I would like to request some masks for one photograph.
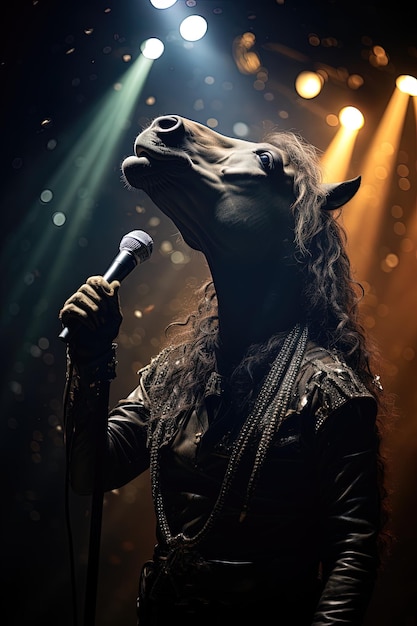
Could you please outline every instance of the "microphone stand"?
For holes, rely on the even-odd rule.
[[[84,626],[95,626],[95,622],[99,567],[99,562],[102,518],[103,502],[103,472],[104,466],[103,461],[106,442],[107,422],[110,387],[110,381],[100,379],[97,383],[97,420],[95,426],[96,433],[95,440],[95,456],[93,488],[91,504],[91,511],[89,545],[86,582],[84,610]]]

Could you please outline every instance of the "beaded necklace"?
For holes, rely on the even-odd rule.
[[[172,535],[166,515],[160,483],[159,460],[159,450],[165,434],[165,423],[163,418],[159,419],[152,438],[150,461],[150,469],[153,500],[161,534],[168,549],[168,562],[176,561],[180,553],[184,556],[206,536],[221,512],[230,489],[243,457],[254,438],[257,430],[261,425],[261,434],[246,492],[239,521],[243,521],[248,511],[249,503],[255,489],[258,477],[275,434],[286,414],[294,384],[307,346],[308,329],[297,324],[287,336],[263,384],[252,411],[246,419],[234,443],[219,493],[212,510],[202,528],[191,537],[181,533]]]

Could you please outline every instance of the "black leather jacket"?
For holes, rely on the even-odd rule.
[[[378,567],[377,540],[380,518],[380,506],[377,471],[378,441],[376,426],[376,402],[350,369],[332,354],[309,342],[288,413],[275,434],[246,515],[242,520],[242,504],[253,462],[253,454],[244,458],[234,477],[228,496],[216,516],[215,522],[196,547],[199,557],[210,564],[243,564],[247,568],[251,598],[255,594],[276,607],[286,602],[295,589],[297,601],[291,600],[292,611],[310,598],[312,603],[299,623],[317,626],[342,624],[356,626],[361,624],[372,593]],[[219,495],[232,445],[240,427],[236,416],[231,415],[220,377],[214,373],[208,385],[204,407],[178,416],[178,420],[167,428],[159,449],[159,480],[167,522],[173,535],[193,536],[201,530]],[[163,359],[163,353],[140,372],[138,386],[126,399],[119,402],[109,413],[103,490],[111,490],[126,483],[150,467],[150,448],[155,426],[150,427],[150,400],[147,392],[151,378],[157,375]],[[91,493],[94,435],[93,425],[100,391],[94,384],[100,363],[74,370],[67,416],[73,430],[70,465],[72,487],[80,494]],[[247,587],[234,586],[233,574],[222,577],[217,574],[211,577],[221,582],[221,593],[231,597],[237,588],[237,602],[247,602]],[[166,537],[158,522],[155,559],[165,559],[170,548],[164,544]],[[213,582],[216,595],[220,591]]]

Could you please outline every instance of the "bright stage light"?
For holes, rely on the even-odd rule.
[[[197,15],[193,15],[186,18],[181,22],[179,30],[182,37],[187,41],[195,41],[199,40],[204,37],[207,30],[207,21],[201,16]]]
[[[144,57],[148,59],[154,60],[159,58],[163,54],[164,50],[164,45],[160,39],[154,38],[150,38],[143,42],[140,49]]]
[[[397,88],[401,91],[411,96],[417,96],[417,80],[415,77],[408,75],[402,75],[397,78],[396,83]]]
[[[302,97],[306,99],[311,99],[317,96],[321,92],[323,84],[323,78],[318,74],[314,72],[308,71],[302,71],[297,77],[295,81],[295,88],[298,94]]]
[[[150,0],[150,1],[152,5],[153,6],[158,9],[164,9],[168,8],[172,6],[176,3],[177,0]]]
[[[357,130],[363,127],[364,123],[364,117],[362,113],[355,107],[351,106],[346,106],[340,111],[339,116],[339,120],[342,126],[350,130]]]

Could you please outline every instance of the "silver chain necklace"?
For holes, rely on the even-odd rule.
[[[206,536],[221,512],[230,489],[243,457],[254,438],[257,430],[261,425],[262,430],[246,492],[240,517],[241,522],[246,516],[250,501],[256,486],[258,477],[275,434],[286,414],[294,385],[306,348],[308,336],[308,329],[297,324],[287,336],[262,386],[253,409],[245,421],[236,440],[235,440],[217,499],[210,514],[201,529],[194,536],[188,536],[181,532],[173,537],[166,515],[160,483],[159,458],[159,449],[165,433],[165,422],[162,415],[153,433],[150,458],[150,470],[153,498],[156,515],[164,541],[171,555],[180,551],[184,552],[194,547]]]

